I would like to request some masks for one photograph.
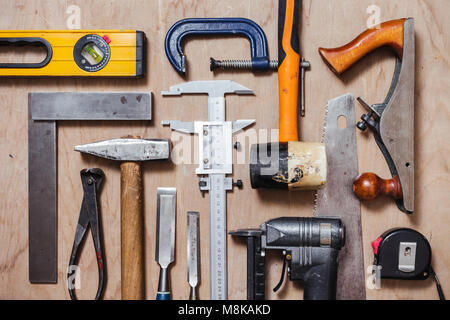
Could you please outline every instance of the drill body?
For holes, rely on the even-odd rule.
[[[284,257],[284,262],[288,269],[288,276],[291,281],[302,281],[304,285],[304,300],[336,300],[336,290],[338,259],[338,252],[344,246],[345,238],[345,231],[340,219],[334,218],[305,218],[283,217],[267,221],[258,229],[238,230],[230,234],[247,238],[247,299],[252,300],[265,300],[265,258],[266,250],[276,250],[281,251]],[[284,275],[285,265],[280,283],[277,287],[281,285]]]

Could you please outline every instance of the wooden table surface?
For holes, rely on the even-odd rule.
[[[227,96],[227,120],[256,119],[255,130],[278,128],[277,73],[260,74],[225,72],[214,74],[209,71],[209,58],[249,58],[249,45],[245,39],[230,37],[189,39],[184,46],[188,64],[187,77],[183,79],[173,70],[164,52],[164,38],[169,27],[178,20],[189,17],[245,17],[253,20],[263,28],[267,36],[271,58],[277,58],[277,0],[229,0],[225,1],[199,0],[60,1],[52,0],[1,0],[0,29],[66,29],[69,15],[66,11],[71,4],[80,7],[81,29],[135,29],[145,31],[148,40],[147,77],[142,79],[61,79],[5,78],[0,80],[0,151],[0,182],[0,299],[69,299],[65,275],[83,195],[79,173],[82,168],[99,167],[105,171],[106,178],[101,196],[101,214],[105,240],[108,277],[105,299],[120,299],[120,174],[118,164],[73,152],[74,145],[115,138],[130,134],[151,138],[172,138],[175,146],[181,141],[179,135],[160,125],[161,120],[177,119],[187,121],[207,119],[207,96],[185,96],[181,98],[162,98],[160,92],[175,84],[192,80],[231,79],[255,91],[255,96]],[[381,50],[365,58],[339,80],[322,61],[317,51],[318,46],[335,47],[347,43],[366,28],[371,19],[373,5],[379,7],[379,20],[384,21],[405,17],[414,17],[416,41],[415,130],[416,173],[415,212],[411,217],[401,213],[392,201],[381,199],[361,205],[362,214],[365,268],[371,266],[373,255],[370,242],[392,227],[411,227],[423,233],[430,241],[433,251],[433,265],[440,279],[446,295],[450,297],[449,200],[450,167],[449,146],[450,90],[448,76],[450,72],[449,22],[450,2],[446,0],[403,0],[393,1],[371,0],[303,0],[301,17],[301,51],[313,66],[306,76],[306,117],[301,120],[301,136],[304,141],[320,141],[327,100],[349,92],[374,103],[383,101],[390,84],[394,66],[393,54],[387,50]],[[38,91],[152,91],[154,95],[153,121],[147,122],[62,122],[58,127],[58,283],[54,285],[31,285],[28,280],[27,117],[27,93]],[[195,172],[196,164],[153,163],[144,165],[146,299],[155,299],[159,270],[155,258],[156,189],[160,186],[175,186],[178,192],[176,260],[171,270],[172,290],[174,299],[187,299],[189,290],[186,280],[186,211],[193,210],[200,211],[201,257],[200,299],[209,299],[209,196],[201,197]],[[256,227],[268,219],[283,216],[312,216],[314,192],[290,193],[279,191],[255,191],[250,188],[248,164],[235,164],[233,178],[243,180],[244,188],[227,193],[228,229]],[[382,281],[381,290],[367,290],[367,299],[438,299],[434,282],[429,279],[425,281]],[[244,242],[228,238],[229,299],[246,299],[246,248]],[[373,171],[384,177],[390,176],[387,166],[372,136],[357,132],[359,172]],[[81,259],[81,289],[77,295],[85,300],[93,297],[97,287],[97,268],[92,242],[89,237]],[[276,294],[271,290],[279,280],[282,263],[281,256],[270,254],[267,268],[267,298],[272,299],[300,299],[302,288],[289,282]],[[248,158],[248,146],[242,133],[233,138],[244,146],[237,156]],[[365,111],[360,105],[355,104],[357,118]],[[2,59],[9,59],[3,52]]]

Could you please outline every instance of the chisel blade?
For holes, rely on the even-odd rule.
[[[167,268],[174,260],[175,238],[176,207],[176,188],[158,188],[157,193],[157,224],[156,247],[155,259],[162,268]]]
[[[198,268],[199,264],[199,245],[198,241],[199,223],[199,213],[197,212],[190,211],[186,214],[188,215],[187,236],[187,255],[188,271],[187,278],[188,282],[191,287],[196,287],[198,284],[200,276]]]
[[[353,193],[352,188],[353,180],[358,174],[354,98],[352,94],[347,94],[329,101],[328,104],[323,139],[326,149],[328,168],[328,174],[326,187],[317,191],[314,215],[318,217],[331,216],[339,217],[343,222],[346,229],[346,238],[345,245],[339,254],[339,264],[337,282],[337,300],[365,300],[364,258],[363,254],[361,220],[360,202]]]

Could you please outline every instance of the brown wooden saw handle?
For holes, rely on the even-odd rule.
[[[379,177],[373,173],[363,173],[354,180],[353,185],[353,191],[358,198],[362,200],[372,200],[376,198],[381,195],[386,195],[391,197],[395,199],[402,199],[402,190],[399,178],[398,176],[393,177],[392,179],[386,180]]]
[[[144,228],[142,204],[142,185],[141,164],[137,162],[123,162],[120,167],[121,169],[121,291],[123,300],[143,300],[145,292],[144,287]]]
[[[376,49],[385,46],[392,47],[398,56],[402,59],[403,53],[404,23],[407,19],[399,19],[382,23],[379,28],[368,29],[362,33],[351,42],[341,47],[331,49],[319,48],[319,53],[328,65],[336,74],[340,75],[366,55]]]

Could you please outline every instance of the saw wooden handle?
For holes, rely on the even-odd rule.
[[[319,48],[319,52],[323,59],[334,72],[339,75],[345,71],[366,55],[376,49],[385,46],[392,47],[398,56],[402,59],[403,51],[404,25],[406,19],[399,19],[382,23],[379,28],[368,29],[362,33],[351,42],[341,47],[331,49]]]
[[[143,300],[145,292],[144,287],[144,253],[143,249],[144,239],[144,228],[142,204],[142,185],[141,164],[137,162],[123,162],[120,167],[121,169],[121,291],[123,300]]]
[[[353,185],[353,191],[358,198],[362,200],[372,200],[376,198],[381,195],[386,195],[391,197],[395,199],[402,199],[402,190],[399,178],[400,177],[396,176],[391,179],[383,179],[373,173],[363,173],[354,180]]]
[[[299,29],[299,0],[279,0],[279,6],[278,29],[278,46],[279,62],[278,73],[279,95],[279,142],[298,141],[298,121],[297,117],[298,99],[299,69],[300,63],[298,27]]]

